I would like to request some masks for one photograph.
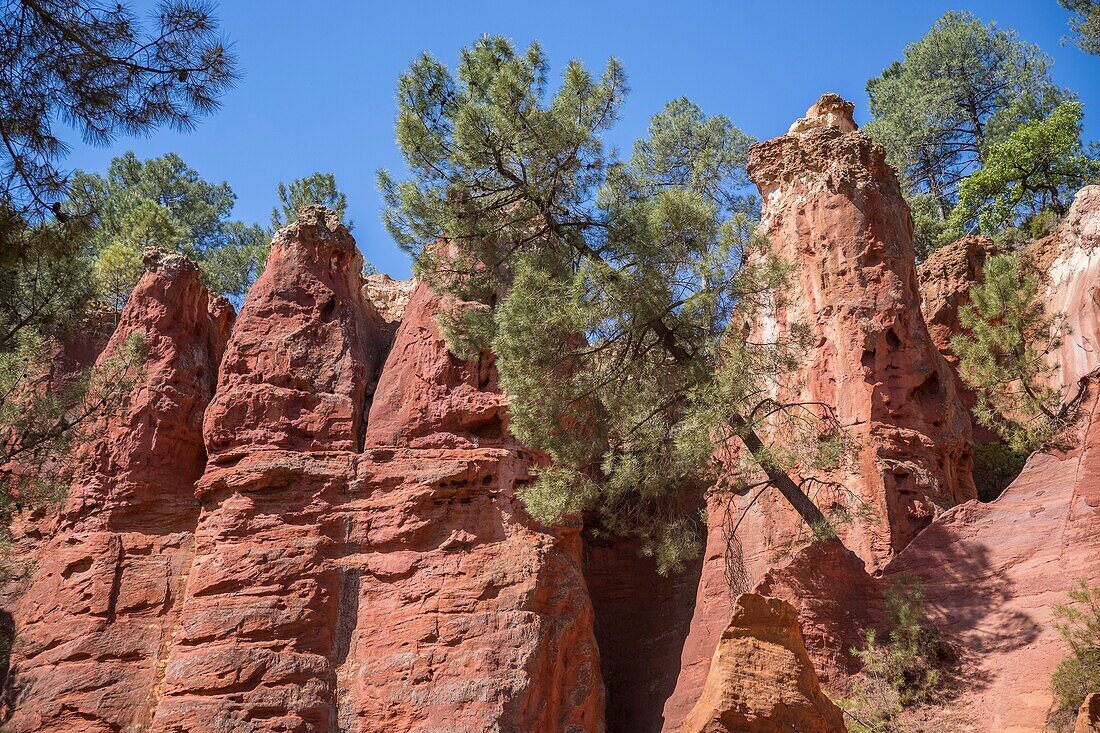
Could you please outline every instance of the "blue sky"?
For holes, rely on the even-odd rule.
[[[277,184],[318,171],[332,171],[347,195],[356,238],[367,259],[394,276],[407,277],[410,264],[380,224],[380,202],[374,183],[377,168],[403,170],[393,134],[395,80],[403,69],[423,49],[452,65],[460,48],[484,34],[505,34],[521,46],[539,39],[557,72],[573,57],[599,68],[613,54],[624,63],[632,91],[610,141],[624,151],[644,132],[649,118],[671,99],[685,94],[710,114],[725,113],[741,128],[760,139],[780,135],[823,91],[834,91],[855,102],[858,122],[867,120],[865,82],[901,55],[903,45],[922,36],[943,12],[957,8],[1013,29],[1054,57],[1054,81],[1077,91],[1086,108],[1085,140],[1100,140],[1100,58],[1061,43],[1069,15],[1053,0],[785,0],[757,0],[585,2],[546,0],[540,3],[452,1],[221,0],[217,15],[237,54],[245,78],[224,98],[222,109],[187,135],[164,130],[144,139],[119,139],[108,148],[88,148],[73,132],[66,137],[74,147],[64,166],[102,172],[114,155],[132,149],[143,159],[174,151],[209,180],[228,181],[238,196],[235,217],[267,224]],[[151,8],[155,3],[137,0],[136,8]]]

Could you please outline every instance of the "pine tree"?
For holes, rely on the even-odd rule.
[[[1081,49],[1087,52],[1100,55],[1100,0],[1058,0],[1061,5],[1074,14],[1069,23],[1077,43]]]
[[[984,165],[990,146],[1003,140],[1022,123],[1042,119],[1070,95],[1052,83],[1049,72],[1052,61],[1035,46],[1022,42],[1014,31],[983,23],[968,13],[950,11],[940,18],[925,36],[905,47],[903,60],[893,62],[881,75],[868,81],[867,87],[873,119],[864,130],[887,149],[888,158],[906,183],[915,221],[918,256],[961,235],[960,229],[948,225],[961,180]]]
[[[520,55],[505,38],[484,38],[462,51],[456,75],[425,53],[399,78],[397,136],[413,178],[400,182],[380,172],[389,231],[416,259],[416,273],[458,304],[441,318],[453,350],[467,358],[488,349],[495,354],[502,384],[511,397],[510,427],[517,438],[552,459],[522,498],[533,515],[548,522],[582,511],[605,533],[638,536],[666,571],[699,550],[698,515],[685,497],[712,485],[720,478],[714,450],[729,440],[738,440],[755,460],[763,483],[774,484],[812,527],[827,527],[827,520],[786,471],[782,455],[757,435],[763,416],[783,409],[768,400],[762,381],[793,366],[795,343],[750,343],[728,324],[747,316],[783,282],[785,267],[767,256],[750,220],[756,203],[745,194],[744,160],[750,139],[722,116],[709,117],[686,99],[674,101],[651,121],[649,137],[638,142],[630,159],[622,162],[604,147],[603,136],[617,118],[626,92],[626,78],[615,59],[596,77],[575,60],[566,66],[560,88],[549,92],[547,58],[536,43]],[[732,489],[744,492],[753,481],[747,477]]]
[[[303,205],[320,204],[336,212],[344,220],[347,208],[347,199],[345,194],[339,190],[333,173],[317,172],[307,177],[296,179],[289,184],[279,182],[277,192],[280,203],[279,207],[273,208],[271,218],[271,228],[277,230],[297,220],[298,211]],[[354,222],[346,219],[345,226],[350,230],[354,227]]]
[[[74,217],[86,217],[94,227],[90,244],[96,259],[96,273],[107,279],[100,281],[107,300],[121,307],[141,272],[139,265],[143,248],[156,247],[182,252],[198,263],[211,289],[240,302],[252,281],[258,276],[266,259],[268,234],[260,227],[229,219],[236,197],[228,183],[215,184],[204,179],[177,155],[171,154],[143,161],[129,151],[113,159],[105,175],[74,173],[69,198],[64,209]]]
[[[1039,294],[1039,275],[1015,256],[997,255],[985,263],[983,282],[970,290],[971,302],[959,310],[961,332],[951,339],[951,347],[959,357],[959,372],[963,380],[979,397],[973,413],[980,424],[999,433],[1014,450],[1028,454],[1056,436],[1068,425],[1076,399],[1064,402],[1061,392],[1049,386],[1055,367],[1048,358],[1060,345],[1064,328],[1061,318],[1047,313]]]
[[[134,367],[141,363],[140,348],[122,350],[127,357],[67,387],[43,392],[38,386],[50,342],[81,326],[86,308],[95,294],[91,249],[91,222],[64,209],[70,182],[58,167],[68,148],[54,127],[63,121],[92,143],[107,144],[118,134],[141,134],[164,125],[179,129],[191,129],[197,116],[211,112],[235,78],[233,55],[228,52],[206,3],[187,0],[168,0],[159,4],[151,29],[141,26],[130,3],[102,3],[79,0],[13,0],[0,9],[0,145],[0,514],[5,520],[10,512],[43,494],[33,489],[44,468],[56,475],[46,457],[65,457],[65,446],[78,437],[82,427],[126,396]],[[0,546],[6,533],[6,520],[0,530]]]

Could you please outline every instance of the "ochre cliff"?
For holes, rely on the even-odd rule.
[[[968,502],[942,515],[886,568],[887,578],[907,573],[921,579],[933,620],[959,648],[965,679],[976,680],[941,713],[941,729],[964,731],[1042,731],[1051,702],[1050,680],[1056,664],[1069,653],[1052,624],[1052,607],[1068,602],[1068,592],[1081,579],[1096,586],[1100,579],[1100,403],[1094,380],[1084,401],[1072,450],[1033,454],[1017,479],[993,503]]]
[[[16,635],[6,692],[7,731],[109,731],[146,729],[150,721],[190,570],[195,527],[200,508],[193,489],[206,461],[202,438],[202,416],[211,396],[234,314],[225,301],[211,299],[194,264],[180,256],[156,256],[135,289],[100,360],[112,358],[133,336],[141,335],[146,351],[143,371],[124,409],[102,417],[94,440],[82,449],[69,499],[58,520],[60,529],[40,554],[28,586],[12,610]]]
[[[886,163],[884,151],[854,126],[851,104],[832,94],[823,96],[784,136],[755,145],[749,153],[749,173],[763,196],[762,225],[773,252],[793,266],[786,291],[798,296],[779,297],[752,323],[753,333],[763,339],[783,338],[797,322],[809,328],[812,343],[801,368],[773,392],[777,400],[828,406],[855,449],[824,477],[830,485],[806,484],[810,494],[825,512],[852,519],[835,521],[843,544],[871,571],[881,569],[936,516],[973,497],[970,420],[956,392],[953,374],[940,354],[921,315],[912,240],[912,221],[894,173]],[[735,593],[755,588],[770,570],[788,564],[805,538],[805,526],[777,491],[742,497],[714,494],[708,502],[708,539],[693,621],[685,646],[677,689],[665,705],[665,731],[674,731],[700,693],[718,637],[727,623]],[[831,666],[827,676],[843,680],[850,666],[841,659],[847,653],[812,645],[809,650],[819,668]],[[844,603],[840,595],[816,603],[821,608]],[[803,625],[812,624],[810,605],[801,607]],[[821,591],[841,593],[839,585],[821,584]],[[849,562],[836,558],[837,567],[849,568]]]
[[[836,521],[840,541],[807,542],[803,525],[777,494],[707,497],[707,552],[678,576],[662,577],[632,543],[582,538],[580,517],[549,528],[530,519],[517,495],[544,460],[513,440],[492,355],[464,362],[449,351],[435,319],[445,302],[424,283],[361,275],[362,257],[338,216],[313,206],[275,237],[264,273],[250,291],[239,317],[207,292],[195,264],[171,254],[153,257],[100,360],[111,358],[133,334],[144,334],[148,359],[124,409],[105,416],[79,454],[68,501],[34,546],[34,567],[18,599],[4,605],[16,637],[4,690],[4,731],[472,733],[476,732],[843,731],[841,715],[821,690],[842,691],[860,666],[851,653],[866,628],[883,627],[885,583],[904,573],[922,579],[933,618],[959,650],[963,672],[978,682],[929,715],[938,730],[1040,730],[1050,703],[1049,674],[1065,653],[1049,614],[1078,578],[1100,583],[1100,391],[1095,384],[1100,338],[1100,187],[1085,188],[1059,229],[1029,252],[1051,273],[1043,297],[1073,325],[1058,358],[1057,385],[1067,391],[1092,371],[1076,431],[1064,450],[1037,454],[997,502],[978,504],[971,476],[971,428],[948,344],[989,242],[967,239],[923,263],[918,291],[910,215],[881,149],[855,127],[850,103],[826,94],[785,135],[752,148],[749,171],[764,197],[763,224],[774,252],[792,265],[790,285],[747,325],[756,337],[781,337],[806,324],[812,341],[799,370],[771,393],[778,400],[828,406],[854,445],[809,493]]]
[[[803,733],[845,733],[841,710],[822,692],[813,667],[804,647],[795,609],[784,601],[749,593],[740,595],[734,602],[731,620],[717,644],[707,681],[697,703],[688,715],[681,729],[682,733],[770,733],[784,731]]]

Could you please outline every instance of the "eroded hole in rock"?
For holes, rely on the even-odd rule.
[[[861,363],[864,368],[868,370],[873,370],[875,366],[876,356],[876,350],[872,348],[873,349],[865,349],[862,354],[861,359]]]

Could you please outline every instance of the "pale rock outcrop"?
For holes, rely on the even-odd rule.
[[[1026,251],[1046,277],[1042,299],[1049,313],[1065,316],[1066,332],[1060,347],[1050,360],[1058,367],[1052,378],[1052,385],[1062,390],[1067,401],[1075,396],[1080,379],[1100,367],[1100,184],[1083,187],[1077,194],[1067,214],[1052,234],[1031,244]]]
[[[742,594],[734,601],[732,618],[717,644],[707,680],[697,703],[687,716],[680,731],[684,733],[841,733],[846,730],[840,710],[822,691],[813,667],[804,647],[795,609],[784,601],[755,594]]]
[[[367,276],[364,280],[363,291],[365,298],[372,303],[385,323],[396,328],[401,322],[406,307],[418,282],[414,277],[404,280],[396,280],[386,274],[376,273]]]
[[[1080,706],[1073,733],[1100,733],[1100,693],[1091,693]]]
[[[201,427],[234,316],[224,299],[212,299],[195,264],[180,256],[157,253],[147,259],[150,268],[139,281],[100,360],[112,358],[134,335],[142,337],[146,354],[142,373],[123,409],[101,416],[92,441],[81,448],[69,500],[60,516],[58,531],[39,554],[28,587],[12,608],[16,637],[5,693],[5,729],[13,732],[145,730],[155,705],[189,573],[194,527],[200,510],[192,489],[206,462]]]

